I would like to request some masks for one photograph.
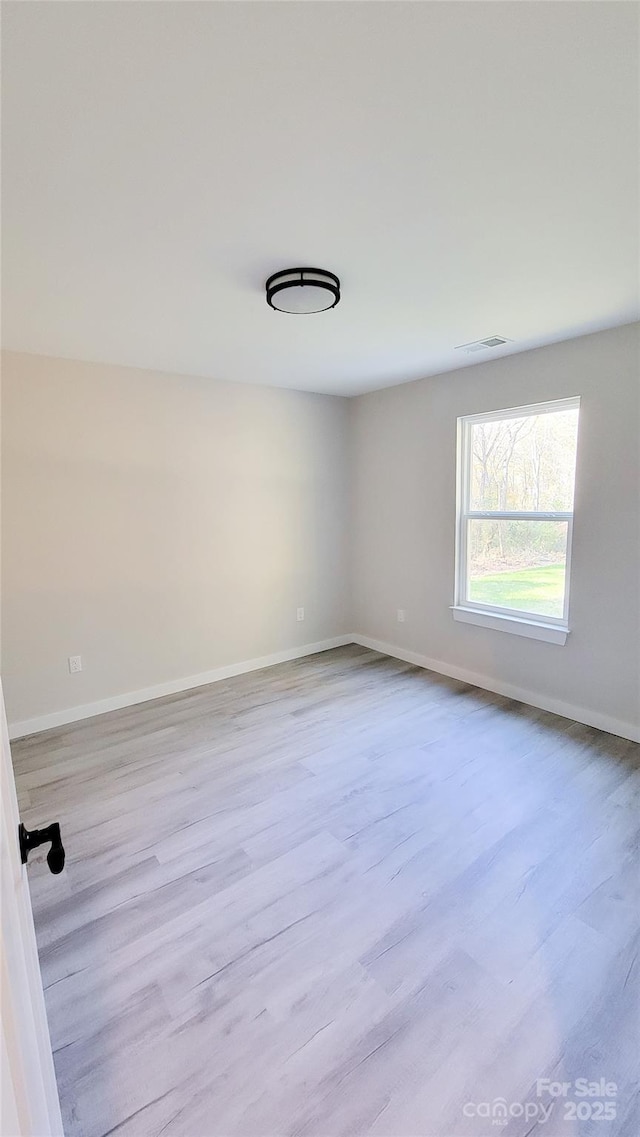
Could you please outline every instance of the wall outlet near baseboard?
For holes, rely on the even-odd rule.
[[[397,609],[397,623],[404,623],[406,620],[406,610],[402,609]]]
[[[297,621],[300,622],[304,621],[305,617],[305,612],[304,607],[297,607]]]
[[[68,656],[68,667],[71,674],[77,673],[82,671],[82,659],[80,655],[73,656]]]

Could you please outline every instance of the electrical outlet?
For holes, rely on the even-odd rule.
[[[70,674],[81,672],[82,670],[82,659],[80,655],[68,657],[68,664]]]
[[[297,621],[300,622],[304,621],[305,616],[305,612],[304,607],[297,607]]]
[[[404,623],[406,619],[406,610],[402,609],[397,609],[397,623]]]

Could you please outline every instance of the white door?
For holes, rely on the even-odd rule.
[[[26,869],[21,863],[18,839],[19,817],[2,690],[0,683],[1,783],[1,894],[2,906],[0,943],[2,1066],[0,1134],[4,1137],[63,1137],[63,1131],[39,966]]]

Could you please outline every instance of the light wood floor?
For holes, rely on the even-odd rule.
[[[100,717],[20,741],[13,746],[23,818],[27,826],[60,819],[69,861],[62,877],[50,876],[41,860],[29,869],[55,1061],[68,1137],[237,1137],[454,1136],[496,1133],[482,1105],[503,1098],[512,1114],[500,1131],[508,1135],[637,1137],[638,945],[638,746],[352,646]],[[536,1096],[536,1079],[584,1079],[617,1082],[616,1121],[565,1117],[564,1098],[557,1099],[546,1124],[524,1110],[555,1099]]]

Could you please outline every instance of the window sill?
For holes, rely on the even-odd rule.
[[[521,617],[493,614],[475,609],[456,605],[451,608],[454,620],[522,636],[560,645],[565,645],[569,630],[566,626],[552,625]]]

